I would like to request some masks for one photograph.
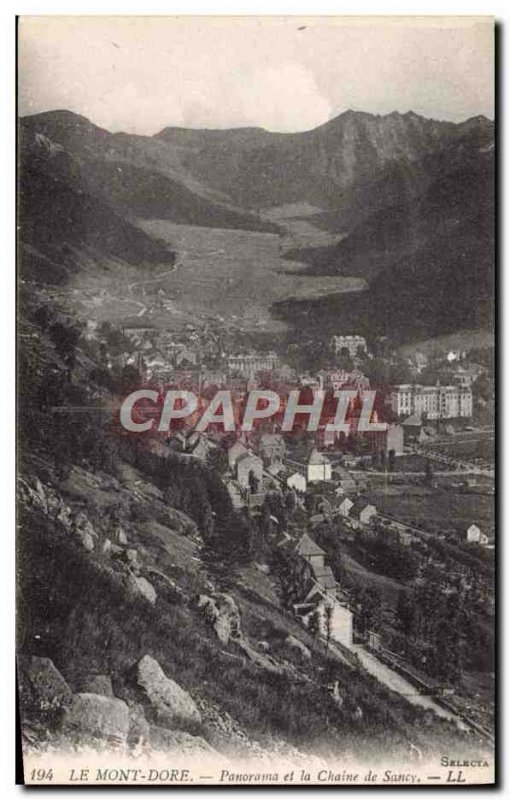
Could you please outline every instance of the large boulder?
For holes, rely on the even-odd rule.
[[[135,596],[138,595],[143,597],[153,605],[155,604],[157,597],[156,591],[150,582],[142,576],[129,575],[129,583],[130,589]]]
[[[123,551],[123,557],[126,563],[130,564],[132,566],[138,565],[138,550],[131,548]]]
[[[168,753],[183,754],[206,753],[214,753],[216,752],[202,737],[194,736],[186,732],[170,730],[156,726],[151,726],[149,733],[149,747],[151,751],[162,751]]]
[[[126,743],[130,725],[128,705],[122,700],[91,693],[80,693],[74,695],[62,718],[61,727],[61,732],[67,735],[73,734],[79,738],[94,737],[113,743]]]
[[[72,527],[73,521],[72,509],[63,502],[60,506],[56,515],[56,519],[69,531]]]
[[[21,704],[24,709],[32,708],[39,711],[49,711],[61,708],[70,702],[72,695],[72,691],[62,675],[49,658],[34,656],[18,656],[18,672]]]
[[[75,535],[77,540],[86,551],[90,552],[94,550],[94,539],[91,534],[87,531],[83,530],[76,530]]]
[[[200,595],[198,599],[198,606],[202,611],[206,620],[211,624],[217,636],[223,644],[227,644],[232,639],[239,639],[241,635],[241,622],[239,609],[232,597],[227,594],[218,594],[213,597],[206,595]]]
[[[116,527],[115,534],[115,538],[118,544],[121,545],[127,545],[128,543],[127,535],[126,534],[122,527],[120,525]]]
[[[151,568],[149,571],[150,580],[157,590],[158,595],[162,596],[167,602],[178,604],[185,604],[188,600],[186,593],[180,588],[174,580],[158,570]]]
[[[145,655],[137,664],[137,679],[138,683],[144,691],[150,703],[155,720],[165,727],[171,727],[181,721],[188,723],[201,723],[201,715],[192,697],[174,681],[166,675],[157,661],[149,655]]]
[[[90,551],[94,550],[95,541],[99,536],[85,514],[81,510],[75,516],[72,528],[75,537],[85,550]]]
[[[298,639],[292,635],[288,635],[285,641],[285,645],[293,650],[302,658],[307,660],[311,659],[311,652],[307,646]]]

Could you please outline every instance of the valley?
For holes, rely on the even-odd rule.
[[[142,278],[139,268],[117,260],[103,261],[103,269],[85,268],[77,272],[64,287],[43,289],[43,294],[56,298],[78,311],[82,317],[100,322],[107,320],[121,325],[137,320],[160,328],[181,326],[189,322],[217,320],[245,331],[260,331],[277,336],[287,330],[288,325],[273,313],[273,304],[288,300],[316,300],[322,297],[364,291],[367,283],[361,277],[327,276],[314,276],[307,273],[305,265],[284,259],[280,235],[275,234],[177,224],[164,220],[138,220],[137,225],[152,238],[171,244],[176,254],[176,262],[172,267],[153,265]],[[320,231],[310,224],[312,234],[320,235]]]

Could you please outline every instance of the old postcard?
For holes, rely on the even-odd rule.
[[[494,23],[491,17],[189,17],[27,16],[18,24],[18,394],[17,678],[24,781],[32,785],[411,786],[492,784],[495,780],[495,708],[494,209]]]

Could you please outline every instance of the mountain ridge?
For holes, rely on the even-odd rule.
[[[290,257],[305,263],[312,274],[356,276],[370,280],[368,305],[375,329],[386,333],[390,319],[412,337],[415,316],[417,336],[449,333],[453,321],[492,324],[494,211],[494,123],[480,114],[459,123],[429,119],[411,112],[377,115],[349,110],[311,130],[300,133],[274,133],[252,126],[229,129],[196,129],[168,127],[151,137],[109,131],[74,113],[60,109],[20,119],[20,152],[31,159],[30,143],[38,136],[47,137],[53,149],[64,148],[79,171],[81,189],[131,224],[138,219],[158,219],[204,227],[231,228],[278,233],[286,228],[279,215],[263,218],[268,210],[291,204],[313,206],[321,213],[311,224],[335,234],[336,244],[290,251]],[[321,326],[328,316],[332,325],[345,324],[344,302],[320,300],[316,318]],[[298,327],[307,321],[301,318],[302,303],[285,303],[292,324]],[[59,159],[52,157],[45,165],[49,179]],[[393,313],[400,303],[409,310],[408,319]],[[51,179],[44,200],[45,213],[51,206]],[[392,314],[381,320],[382,306],[393,309]],[[441,298],[445,291],[452,295],[446,307]],[[358,302],[358,297],[346,315],[350,319]]]

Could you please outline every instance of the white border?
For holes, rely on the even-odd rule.
[[[446,0],[376,2],[367,0],[337,2],[322,0],[259,0],[255,2],[207,2],[203,0],[158,1],[134,2],[130,0],[89,0],[83,3],[26,1],[3,3],[1,13],[0,62],[3,88],[0,118],[0,162],[2,166],[2,195],[1,206],[2,242],[6,243],[1,274],[0,315],[2,352],[0,358],[5,383],[1,394],[2,402],[1,474],[3,542],[0,547],[1,579],[1,617],[6,627],[2,630],[1,691],[0,741],[2,797],[19,797],[22,789],[14,786],[14,460],[14,305],[15,213],[14,105],[15,15],[61,14],[136,15],[216,14],[227,15],[372,15],[493,15],[503,27],[500,39],[501,52],[510,14],[508,0],[494,0],[490,3]],[[500,439],[501,501],[510,493],[510,476],[507,467],[509,426],[504,424],[503,397],[507,397],[509,338],[502,309],[510,309],[508,282],[502,279],[508,266],[504,258],[504,233],[510,220],[510,210],[503,206],[499,251],[500,301]],[[504,576],[510,574],[508,559],[509,548],[500,546],[500,555],[504,556],[500,569],[500,615],[504,621],[508,610],[508,593],[503,596]],[[503,55],[500,51],[500,111],[508,106],[508,84]],[[500,153],[502,172],[500,176],[502,195],[508,184],[509,168]],[[509,707],[506,701],[500,709],[500,731],[508,719]],[[501,641],[500,684],[503,683],[506,648]],[[505,755],[502,735],[500,741],[501,780],[504,780]],[[500,151],[509,140],[500,119]],[[268,788],[261,790],[266,797],[278,796],[279,792]],[[439,789],[434,792],[436,797],[450,797],[448,790]],[[499,532],[502,540],[506,532],[502,513]],[[62,791],[45,791],[45,796],[62,796]],[[399,796],[412,796],[407,790],[399,790]],[[320,791],[311,789],[308,793],[320,796]],[[503,701],[503,688],[501,684],[499,701]],[[478,790],[476,794],[487,794],[490,790]],[[198,790],[202,796],[207,796],[207,790]],[[357,796],[365,790],[354,790]]]

